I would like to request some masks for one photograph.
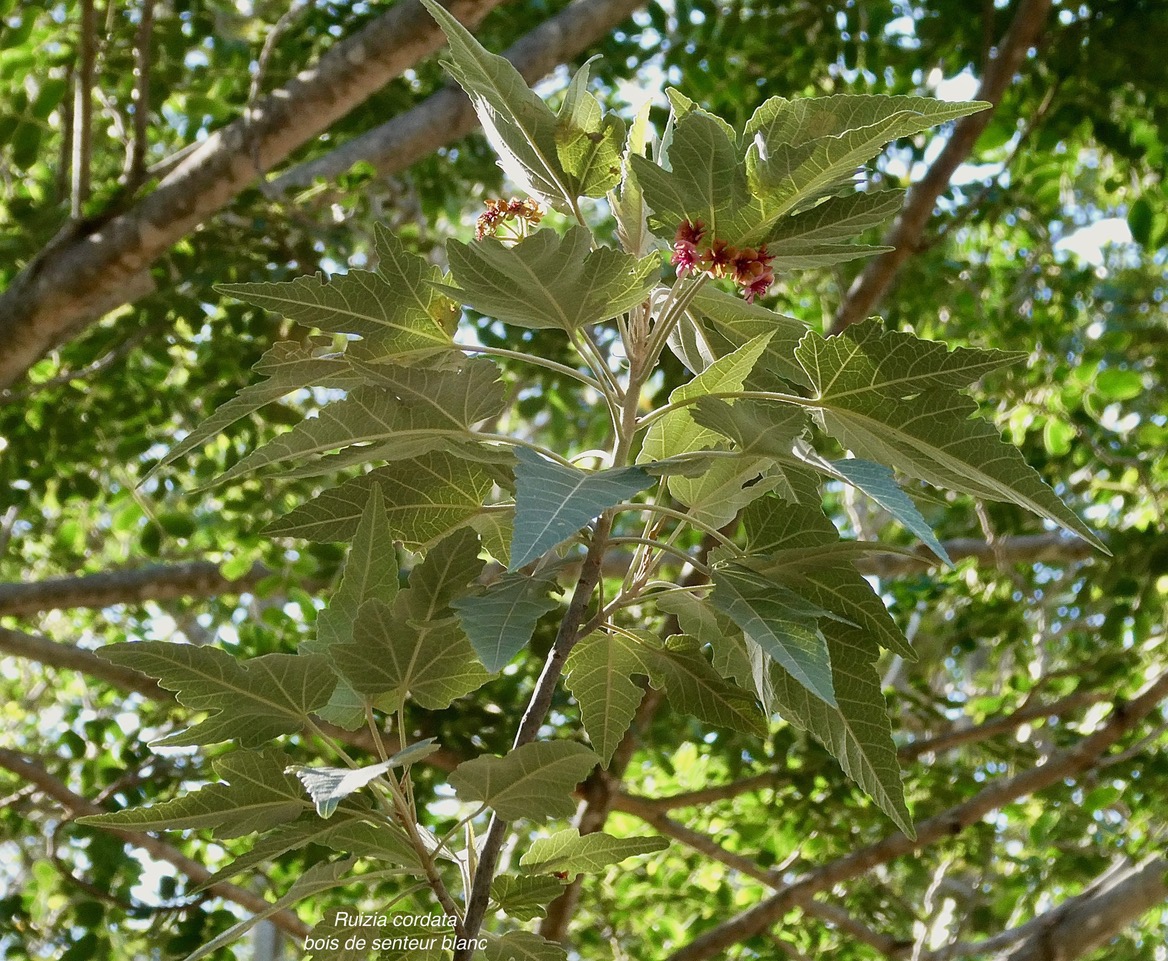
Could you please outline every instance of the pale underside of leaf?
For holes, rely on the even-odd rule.
[[[516,501],[510,566],[513,570],[522,567],[574,534],[606,510],[645,489],[654,482],[642,469],[634,467],[588,472],[556,464],[525,448],[516,450]]]

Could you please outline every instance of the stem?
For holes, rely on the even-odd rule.
[[[609,511],[600,517],[571,600],[516,734],[513,749],[534,741],[548,711],[569,653],[581,636],[580,625],[594,590],[601,577],[603,556],[614,515]],[[507,823],[494,812],[489,824],[468,901],[464,924],[464,938],[474,939],[480,929],[489,900],[489,891],[507,830]],[[471,961],[471,948],[456,951],[453,961]]]
[[[418,832],[416,821],[411,815],[410,808],[396,780],[390,772],[385,779],[387,783],[397,811],[398,819],[404,828],[424,870],[427,882],[448,916],[456,926],[456,930],[461,932],[463,924],[458,908],[436,868],[433,856],[427,849]]]
[[[454,344],[457,349],[467,352],[502,357],[532,364],[563,374],[593,388],[603,394],[605,389],[600,382],[588,375],[566,365],[553,361],[518,351],[498,348],[465,344]]]
[[[371,704],[368,699],[364,699],[364,705],[366,720],[380,761],[385,762],[388,758],[388,754],[374,717]],[[403,739],[403,747],[405,746]]]
[[[566,467],[574,467],[569,460],[535,443],[511,436],[492,433],[483,433],[475,432],[474,437],[481,440],[500,443],[510,446],[525,447],[553,460]]]
[[[709,570],[703,563],[685,551],[667,542],[663,541],[631,536],[609,537],[609,544],[638,544],[671,554],[709,577]]]
[[[692,301],[708,279],[708,275],[702,274],[689,286],[682,286],[683,278],[679,277],[663,307],[661,317],[653,328],[652,335],[644,360],[647,369],[653,369],[660,353],[664,348],[670,334]]]
[[[569,336],[573,345],[595,374],[602,386],[602,390],[612,409],[617,411],[620,407],[620,388],[597,346],[589,337],[586,331],[572,331]]]
[[[573,647],[585,634],[582,623],[594,591],[602,576],[604,555],[611,533],[616,511],[608,509],[598,520],[570,602],[515,737],[514,749],[534,741],[549,710],[566,661]],[[507,831],[507,822],[494,813],[489,824],[468,898],[462,936],[474,940],[480,930],[489,901],[489,892]],[[639,373],[631,373],[619,407],[612,408],[617,431],[612,460],[614,467],[625,466],[628,462],[636,430],[637,408],[645,373],[643,367]],[[472,961],[472,948],[456,950],[453,961]]]
[[[636,512],[645,511],[656,513],[687,523],[695,529],[711,536],[721,544],[737,551],[738,549],[732,540],[724,535],[719,531],[705,524],[698,522],[693,515],[654,503],[621,502],[611,509],[618,513],[634,511]]]
[[[727,399],[754,399],[767,400],[812,408],[817,408],[821,406],[817,401],[808,398],[776,392],[760,391],[720,391],[691,397],[669,403],[638,419],[637,426],[638,431],[671,412],[694,404],[703,397]]]

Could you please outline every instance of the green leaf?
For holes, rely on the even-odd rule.
[[[633,156],[633,167],[658,224],[670,234],[682,221],[701,222],[712,236],[735,246],[754,245],[771,240],[780,217],[821,197],[850,179],[858,166],[876,156],[886,143],[985,108],[988,104],[944,102],[922,98],[877,96],[839,96],[791,101],[773,97],[757,109],[740,141],[724,122],[698,109],[678,110],[669,151],[670,171]],[[845,221],[854,215],[846,208],[838,213]]]
[[[983,351],[945,353],[943,345],[927,343],[904,334],[881,333],[878,322],[870,321],[848,328],[841,336],[825,339],[813,334],[806,336],[795,353],[815,385],[825,430],[858,456],[878,461],[935,485],[989,499],[1009,501],[1060,524],[1106,552],[1106,547],[1076,515],[1068,509],[1025,461],[1019,451],[1003,441],[994,425],[972,418],[977,404],[951,389],[1009,358]]]
[[[676,615],[682,633],[693,636],[701,645],[709,644],[713,653],[712,663],[718,674],[745,689],[755,688],[765,706],[769,697],[769,685],[758,685],[759,677],[755,662],[761,660],[756,656],[752,661],[752,652],[743,633],[730,618],[716,610],[710,603],[687,592],[673,592],[654,597],[659,612]]]
[[[510,565],[510,545],[513,534],[513,509],[509,507],[499,507],[483,513],[471,519],[470,526],[479,533],[483,548],[493,558],[505,567]]]
[[[512,931],[502,935],[486,934],[487,943],[483,950],[484,961],[567,961],[567,951],[559,944],[547,940],[534,933],[521,931]]]
[[[457,611],[462,627],[487,671],[493,674],[506,666],[529,642],[540,617],[558,606],[558,602],[546,596],[555,582],[519,574],[506,574],[480,594],[464,596],[450,605]]]
[[[422,867],[403,829],[395,824],[359,820],[343,810],[340,819],[324,822],[315,812],[287,825],[280,826],[264,835],[245,853],[211,876],[191,892],[196,893],[260,865],[271,863],[284,854],[314,844],[324,846],[338,852],[376,858],[420,872]]]
[[[633,857],[663,850],[668,847],[668,840],[658,837],[641,837],[619,838],[598,831],[581,836],[576,828],[568,828],[545,838],[537,838],[520,860],[520,864],[531,874],[549,874],[564,872],[572,876],[584,873],[595,873]]]
[[[576,808],[571,793],[598,763],[597,754],[582,745],[568,741],[532,742],[522,746],[503,757],[483,756],[461,763],[450,775],[449,782],[461,800],[486,803],[505,821],[569,816]]]
[[[690,508],[699,523],[719,528],[730,522],[744,505],[781,481],[781,477],[748,487],[766,465],[764,460],[758,458],[744,462],[735,459],[719,460],[701,476],[693,478],[671,476],[667,482],[668,491],[679,501]],[[688,405],[665,414],[650,426],[637,459],[639,463],[660,461],[680,454],[724,446],[724,438],[718,431],[698,425]],[[765,350],[771,335],[763,334],[715,361],[690,381],[670,393],[670,403],[679,403],[711,393],[738,391]]]
[[[1138,371],[1115,368],[1107,368],[1098,373],[1092,383],[1092,387],[1105,402],[1113,402],[1129,400],[1139,396],[1144,390],[1143,377]]]
[[[525,448],[516,448],[517,465],[515,470],[516,502],[510,566],[513,570],[522,567],[574,534],[607,509],[651,486],[653,479],[640,468],[630,467],[588,472],[554,463]]]
[[[432,284],[442,279],[440,271],[418,256],[405,253],[400,241],[384,228],[377,229],[377,248],[382,262],[377,272],[354,269],[326,280],[323,274],[277,283],[256,283],[217,285],[216,290],[259,307],[275,311],[307,327],[337,333],[360,335],[364,341],[350,347],[349,353],[365,359],[392,358],[401,363],[430,359],[452,350],[452,331],[457,315],[449,301]]]
[[[480,687],[488,678],[450,606],[482,569],[476,534],[464,528],[437,544],[411,574],[408,588],[399,593],[392,606],[376,598],[362,604],[355,623],[352,641],[337,645],[333,652],[335,665],[352,687],[361,694],[378,699],[378,705],[388,711],[397,710],[408,696],[428,711],[444,709],[456,699]]]
[[[802,437],[807,427],[807,417],[802,409],[790,405],[747,399],[738,399],[731,404],[720,398],[702,397],[694,405],[692,416],[698,425],[713,430],[734,441],[738,450],[745,456],[770,458],[773,462],[772,472],[782,480],[773,487],[786,499],[793,500],[796,496],[790,481],[786,476],[786,465],[791,461],[793,447],[797,438]]]
[[[421,0],[447,36],[451,59],[442,65],[468,95],[490,144],[495,151],[506,174],[526,192],[565,212],[570,212],[578,195],[568,175],[561,167],[557,139],[560,123],[543,101],[531,91],[517,70],[504,58],[487,52],[453,16],[432,0]]]
[[[831,665],[827,644],[818,622],[828,612],[780,584],[753,571],[734,565],[718,568],[713,572],[714,590],[710,598],[713,605],[728,616],[755,643],[817,697],[833,707],[836,703],[832,682]]]
[[[649,137],[649,118],[651,103],[646,101],[636,116],[629,130],[627,143],[621,164],[621,180],[617,189],[609,195],[609,204],[617,223],[618,238],[624,250],[638,257],[646,256],[652,251],[655,241],[649,230],[647,221],[648,211],[629,159],[632,154],[644,156]]]
[[[176,692],[179,702],[192,710],[209,712],[210,717],[186,730],[152,743],[161,746],[187,746],[237,739],[245,747],[256,747],[276,737],[301,730],[308,722],[310,714],[327,703],[335,683],[325,658],[315,655],[269,654],[243,661],[218,648],[181,643],[143,641],[106,646],[97,653],[105,661],[134,669],[158,680],[161,687]]]
[[[218,485],[275,463],[316,457],[332,450],[362,445],[356,452],[360,462],[409,459],[456,444],[474,442],[471,425],[501,412],[505,403],[503,385],[497,381],[498,370],[490,360],[471,360],[458,370],[435,370],[354,362],[354,367],[372,383],[352,389],[347,398],[324,407],[316,418],[307,419],[243,458],[216,480]],[[318,464],[327,469],[328,460]]]
[[[718,431],[698,426],[688,405],[667,413],[652,423],[647,431],[637,463],[659,461],[674,455],[718,447],[724,440]],[[741,391],[746,378],[762,355],[770,338],[770,334],[763,334],[717,360],[689,381],[672,391],[668,400],[673,405],[712,393]]]
[[[874,664],[878,654],[877,646],[864,632],[839,623],[827,622],[824,628],[830,653],[834,690],[839,705],[833,707],[808,693],[807,689],[776,664],[772,666],[773,693],[780,713],[791,722],[810,732],[838,759],[844,772],[865,790],[902,831],[912,838],[916,836],[905,802],[891,729]]]
[[[883,225],[895,216],[903,204],[905,192],[901,190],[885,190],[870,192],[857,192],[829,198],[798,214],[782,220],[771,236],[777,265],[792,252],[796,254],[826,244],[832,244],[850,240],[865,231]]]
[[[253,369],[267,378],[246,386],[233,398],[200,423],[198,427],[172,448],[151,470],[146,479],[152,477],[156,472],[223,431],[237,421],[294,391],[310,387],[350,389],[361,384],[361,378],[340,355],[327,355],[320,347],[308,347],[292,342],[280,342],[269,349]]]
[[[790,487],[784,473],[774,469],[766,457],[743,460],[733,459],[718,460],[705,474],[697,478],[669,477],[669,490],[678,501],[687,506],[698,524],[708,528],[720,529],[730,523],[743,507],[774,489]],[[768,474],[760,477],[760,472],[770,470]]]
[[[571,331],[612,318],[643,302],[654,287],[660,272],[660,259],[654,255],[639,260],[623,252],[603,246],[592,249],[592,235],[588,229],[579,225],[570,227],[563,236],[550,229],[539,230],[515,245],[505,245],[491,236],[470,244],[449,240],[446,249],[457,288],[442,288],[479,312],[507,323],[529,328],[554,328]]]
[[[814,476],[802,471],[794,476],[798,498],[798,504],[786,503],[774,498],[760,499],[745,510],[743,520],[750,560],[744,562],[763,571],[767,578],[778,580],[803,597],[866,631],[881,645],[911,661],[917,656],[871,584],[851,564],[862,545],[841,541],[834,525],[822,511]]]
[[[991,107],[985,102],[947,102],[921,97],[870,95],[839,95],[823,98],[771,99],[762,104],[747,123],[742,140],[748,146],[746,159],[747,177],[752,195],[762,196],[763,222],[775,218],[850,177],[857,167],[875,157],[888,142]]]
[[[892,471],[883,465],[859,458],[848,458],[830,462],[830,467],[848,483],[862,491],[887,510],[907,529],[918,536],[938,557],[951,566],[952,562],[945,549],[917,507],[896,482]]]
[[[227,839],[275,827],[294,820],[310,807],[294,777],[285,772],[286,758],[282,752],[267,748],[264,752],[236,751],[218,759],[213,764],[216,774],[226,782],[209,785],[179,798],[144,807],[79,818],[78,823],[143,831],[213,829],[216,838]]]
[[[498,875],[491,883],[491,896],[497,908],[518,921],[528,921],[546,916],[547,906],[561,894],[566,882],[553,876],[540,876]]]
[[[603,765],[608,765],[616,748],[631,724],[645,692],[640,685],[631,680],[631,676],[638,673],[647,674],[642,657],[635,644],[623,635],[595,632],[574,645],[566,663],[566,685],[579,704],[584,728]]]
[[[333,647],[353,640],[353,626],[361,605],[368,599],[378,598],[391,605],[398,592],[398,566],[393,534],[388,522],[380,487],[373,486],[347,557],[340,586],[316,620],[316,638],[301,642],[301,651],[328,655]],[[317,712],[323,719],[353,731],[366,723],[364,701],[345,679],[340,678],[328,704]]]
[[[794,358],[794,352],[808,328],[803,322],[777,313],[757,304],[748,304],[742,299],[706,284],[691,301],[691,311],[708,319],[713,328],[704,332],[715,355],[721,356],[752,341],[759,336],[770,335],[767,347],[755,365],[756,374],[761,369],[788,382],[806,387],[811,386],[807,375]]]
[[[645,671],[655,688],[664,688],[671,704],[677,710],[713,724],[762,737],[766,732],[766,723],[753,698],[747,691],[723,679],[701,653],[699,640],[684,634],[672,636],[663,644],[653,635],[637,630],[636,635],[641,639]]]
[[[319,541],[339,541],[352,539],[374,486],[379,487],[384,498],[389,525],[395,536],[412,550],[432,543],[465,524],[481,512],[484,500],[489,497],[500,473],[491,466],[468,461],[441,450],[379,468],[327,491],[269,525],[265,532],[274,536],[293,536]]]
[[[574,194],[600,198],[620,180],[621,156],[625,134],[624,122],[614,114],[604,115],[598,100],[586,90],[590,61],[582,65],[571,81],[557,118],[556,142],[559,164],[568,176]]]
[[[794,352],[814,387],[822,395],[840,401],[860,396],[876,396],[909,399],[928,389],[939,388],[961,389],[970,385],[982,377],[1025,359],[1026,353],[962,347],[949,350],[944,343],[922,340],[909,333],[884,329],[878,317],[847,327],[841,336],[825,338],[807,331]]]
[[[430,738],[415,744],[379,763],[359,768],[311,767],[296,767],[292,769],[303,785],[315,804],[318,815],[325,819],[330,818],[341,801],[391,769],[420,760],[439,749],[434,739]]]

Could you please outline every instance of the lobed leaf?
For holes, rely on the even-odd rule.
[[[829,705],[836,706],[827,641],[820,628],[819,618],[831,615],[829,611],[811,602],[773,579],[737,564],[714,569],[711,603],[734,622],[744,634],[812,693]]]
[[[662,850],[668,847],[668,840],[658,837],[642,837],[620,838],[601,832],[594,832],[581,836],[577,828],[567,828],[545,838],[537,838],[520,859],[520,863],[530,874],[548,874],[563,872],[573,876],[583,873],[595,873],[633,857]]]
[[[269,525],[265,531],[274,536],[295,536],[317,541],[343,541],[353,537],[374,486],[378,486],[385,501],[389,526],[395,537],[413,550],[435,542],[479,515],[496,482],[502,479],[494,465],[471,462],[444,451],[433,452],[376,469],[323,493]]]
[[[980,372],[1009,358],[984,351],[945,352],[943,345],[920,341],[906,334],[882,335],[878,323],[869,320],[828,341],[809,333],[796,352],[815,387],[825,429],[858,456],[874,460],[941,487],[989,499],[1009,501],[1060,524],[1102,550],[1107,550],[1092,531],[1056,496],[1013,446],[1003,442],[994,425],[972,418],[977,404],[952,390]]]
[[[337,645],[353,640],[353,629],[360,607],[366,600],[378,598],[391,605],[398,592],[398,566],[393,534],[389,524],[380,487],[373,486],[346,559],[340,586],[316,620],[316,637],[300,643],[301,651],[326,655]],[[326,720],[352,731],[366,723],[365,701],[344,678],[339,678],[328,704],[316,712]]]
[[[517,462],[515,471],[516,499],[510,566],[513,570],[524,566],[577,532],[606,510],[649,487],[654,480],[638,466],[588,472],[554,463],[525,448],[516,448]]]
[[[336,668],[359,694],[378,698],[378,706],[387,711],[395,711],[410,696],[424,709],[439,710],[483,684],[489,676],[477,658],[450,605],[455,598],[465,593],[483,565],[478,556],[478,538],[472,531],[461,529],[439,543],[411,573],[408,588],[399,593],[392,606],[376,598],[362,604],[355,623],[352,641],[337,645],[333,653]]]
[[[642,657],[635,642],[620,634],[595,632],[575,644],[567,660],[565,684],[579,703],[584,728],[604,767],[608,765],[616,748],[631,724],[645,692],[631,677],[639,673],[647,674]]]
[[[539,618],[558,606],[558,602],[547,597],[547,592],[555,586],[553,581],[520,574],[506,574],[480,594],[472,594],[456,599],[451,605],[457,613],[462,627],[487,671],[493,674],[506,666],[530,641]]]
[[[226,782],[209,785],[182,797],[144,807],[79,818],[78,822],[102,827],[125,828],[141,831],[211,829],[217,838],[227,839],[272,828],[294,820],[310,807],[294,777],[285,772],[286,760],[282,753],[272,748],[261,752],[236,751],[212,762],[216,774]]]
[[[831,705],[810,695],[806,687],[777,664],[772,666],[772,686],[779,713],[788,720],[811,733],[836,757],[845,773],[864,789],[901,830],[911,837],[915,836],[910,815],[906,806],[891,730],[875,666],[878,650],[873,640],[864,631],[836,622],[825,622],[824,629],[830,654],[833,685],[837,704]]]
[[[460,369],[435,370],[353,362],[353,367],[369,382],[350,391],[347,398],[322,408],[318,417],[305,420],[246,456],[217,479],[217,485],[279,462],[311,458],[342,448],[355,448],[356,459],[322,463],[328,469],[376,460],[405,460],[458,444],[474,443],[471,425],[501,412],[505,401],[496,366],[486,358],[469,361]]]
[[[483,756],[461,763],[450,775],[449,782],[461,799],[487,804],[505,821],[527,818],[566,817],[576,809],[571,793],[598,763],[597,754],[582,745],[569,741],[532,742],[517,748],[503,757]]]
[[[481,313],[506,323],[534,329],[553,328],[571,331],[612,318],[643,302],[652,290],[660,273],[660,261],[655,255],[637,259],[621,251],[604,246],[593,248],[589,229],[578,225],[570,227],[562,236],[550,229],[538,230],[515,245],[505,245],[491,236],[471,244],[450,240],[446,249],[457,286],[441,288]]]
[[[342,389],[347,390],[360,385],[361,378],[341,355],[326,353],[322,348],[290,342],[275,343],[265,354],[253,369],[267,378],[243,388],[229,401],[221,406],[171,449],[147,474],[147,480],[159,470],[225,430],[240,419],[295,391],[311,387]]]
[[[561,894],[566,882],[554,876],[535,875],[529,876],[503,874],[493,878],[490,890],[495,906],[516,920],[528,921],[546,916],[547,906]]]
[[[294,733],[309,722],[309,715],[327,703],[335,683],[325,658],[314,654],[268,654],[242,661],[219,648],[182,643],[141,641],[107,646],[97,652],[103,660],[134,669],[157,679],[161,687],[175,692],[180,703],[193,710],[208,712],[211,716],[185,730],[152,743],[159,746],[187,746],[237,740],[245,747],[256,747],[280,735]]]

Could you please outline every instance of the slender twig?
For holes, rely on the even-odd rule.
[[[807,407],[819,407],[813,399],[783,393],[764,391],[744,391],[721,391],[701,394],[668,403],[639,418],[637,424],[638,431],[648,426],[673,411],[683,409],[693,405],[703,398],[738,399],[759,399]]]
[[[708,575],[710,570],[698,559],[682,549],[673,546],[665,541],[633,536],[618,536],[609,538],[609,544],[637,544],[670,554],[683,562]]]
[[[543,367],[574,379],[594,389],[599,393],[604,393],[604,388],[596,379],[575,369],[551,360],[527,353],[500,348],[457,343],[453,345],[458,349],[468,353],[475,353],[511,359]]]
[[[91,183],[93,90],[96,47],[96,18],[93,0],[80,0],[80,16],[77,66],[75,71],[71,209],[72,217],[76,220],[82,218],[84,205],[89,198]]]
[[[135,188],[145,179],[148,142],[150,99],[150,72],[152,57],[152,44],[155,0],[142,0],[139,21],[135,39],[135,74],[133,132],[133,145],[131,150],[127,182],[131,188]]]

